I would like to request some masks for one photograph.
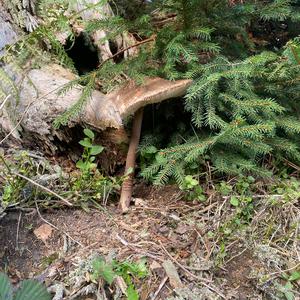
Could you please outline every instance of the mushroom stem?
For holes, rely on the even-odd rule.
[[[126,160],[125,173],[126,174],[131,170],[130,174],[128,174],[122,185],[119,205],[122,213],[126,213],[129,207],[132,195],[133,187],[134,172],[135,166],[136,153],[139,143],[141,131],[142,122],[143,118],[143,107],[138,109],[134,115],[132,130],[129,147]]]

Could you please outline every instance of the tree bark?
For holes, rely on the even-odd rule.
[[[5,118],[0,116],[0,126],[3,133],[0,142],[0,147],[3,142],[3,138],[7,141],[7,134],[14,133],[15,138],[19,137],[21,142],[25,142],[29,138],[35,142],[37,146],[46,147],[50,152],[54,153],[57,148],[55,144],[55,140],[59,140],[69,142],[71,138],[64,129],[56,129],[52,125],[55,118],[69,109],[76,103],[81,94],[81,87],[75,87],[63,95],[58,96],[57,91],[71,80],[75,79],[76,75],[60,66],[54,64],[45,66],[40,69],[34,69],[30,71],[20,85],[20,98],[18,102],[12,96],[7,102],[14,110]],[[190,84],[190,80],[170,81],[159,78],[147,78],[143,85],[139,86],[131,82],[111,93],[105,95],[99,91],[94,90],[91,97],[83,108],[82,112],[75,118],[69,121],[68,127],[81,126],[90,126],[97,131],[104,130],[107,128],[123,129],[123,120],[132,115],[139,109],[149,104],[160,102],[167,99],[183,95]],[[10,138],[14,135],[10,134]]]

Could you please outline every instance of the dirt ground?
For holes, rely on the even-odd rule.
[[[273,299],[266,297],[258,287],[257,280],[253,275],[253,271],[266,271],[266,267],[255,255],[251,244],[241,235],[226,246],[226,255],[221,264],[217,263],[222,251],[218,244],[218,238],[211,236],[220,224],[220,199],[212,199],[208,202],[195,204],[182,200],[181,192],[172,186],[157,188],[142,186],[136,192],[137,197],[128,214],[122,216],[118,211],[114,202],[103,210],[93,209],[89,212],[67,209],[63,210],[39,211],[34,209],[27,211],[10,211],[0,222],[0,246],[1,269],[7,271],[15,284],[25,278],[35,278],[45,282],[47,286],[62,282],[65,290],[65,299],[99,299],[92,295],[73,297],[79,289],[72,282],[73,271],[83,262],[96,253],[104,257],[113,257],[119,261],[146,258],[150,276],[137,283],[141,300],[154,299],[200,299]],[[168,260],[175,266],[180,282],[174,283],[162,265]],[[85,285],[81,282],[81,288]]]

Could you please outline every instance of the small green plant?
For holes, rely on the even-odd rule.
[[[92,268],[93,266],[93,272],[91,275],[91,279],[94,283],[95,282],[100,279],[98,278],[103,278],[108,284],[112,284],[115,278],[116,274],[113,269],[113,268],[112,264],[107,263],[101,256],[93,261]]]
[[[296,299],[295,296],[294,290],[297,284],[296,282],[300,280],[300,273],[299,271],[295,271],[289,275],[288,274],[284,274],[283,277],[286,281],[286,284],[284,285],[279,285],[279,289],[284,295],[286,299],[287,300],[292,300]]]
[[[248,177],[239,177],[238,181],[236,182],[235,187],[236,192],[242,195],[252,194],[251,193],[251,185],[253,185],[255,181],[254,177],[250,176],[246,176]]]
[[[217,188],[217,191],[224,197],[228,198],[231,205],[236,208],[236,215],[235,222],[238,223],[244,223],[244,222],[248,223],[251,218],[252,212],[253,210],[252,187],[255,181],[255,179],[251,176],[246,177],[239,177],[234,185],[230,185],[229,183],[222,181]]]
[[[298,271],[294,271],[294,272],[289,275],[284,273],[283,278],[286,282],[284,285],[277,282],[276,283],[275,285],[277,289],[280,294],[279,296],[284,297],[284,299],[289,300],[296,300],[294,291],[295,289],[295,285],[298,280],[300,280],[300,272]]]
[[[296,201],[298,201],[300,197],[300,183],[298,179],[293,177],[288,178],[280,179],[274,184],[269,187],[270,194],[275,194],[275,196],[271,196],[270,198],[270,202],[274,205],[276,205],[282,203],[286,203]]]
[[[155,160],[156,155],[158,151],[158,149],[153,145],[148,145],[150,146],[142,147],[142,149],[140,151],[140,164],[141,170],[145,169],[149,164],[154,162]],[[150,181],[154,179],[155,178],[149,178]]]
[[[5,207],[6,206],[9,204],[11,197],[12,199],[13,190],[12,185],[8,184],[10,185],[6,185],[4,188],[2,199],[2,205],[3,203]]]
[[[91,130],[86,128],[84,131],[85,137],[78,143],[84,147],[84,151],[82,155],[82,159],[81,159],[76,163],[76,167],[80,169],[84,175],[89,175],[93,169],[94,170],[98,166],[94,163],[96,156],[97,155],[101,153],[104,149],[104,147],[99,145],[95,145],[94,143],[95,135]]]
[[[0,300],[50,300],[52,296],[48,293],[46,288],[40,283],[36,281],[32,280],[26,280],[22,282],[19,288],[15,291],[14,290],[11,284],[7,275],[3,273],[0,273]]]
[[[192,175],[188,175],[184,177],[184,181],[183,182],[179,187],[181,190],[186,192],[186,196],[187,200],[192,200],[205,201],[206,199],[203,189],[199,184],[198,180],[194,179]]]
[[[233,189],[232,185],[231,185],[224,181],[221,181],[219,185],[217,187],[217,191],[223,196],[227,196],[231,194]]]
[[[218,265],[222,265],[226,256],[228,255],[226,248],[226,246],[234,236],[235,236],[249,225],[252,219],[254,212],[254,206],[252,194],[253,194],[254,185],[255,179],[251,176],[246,177],[240,177],[232,184],[223,181],[217,186],[217,190],[225,199],[229,201],[232,210],[232,214],[219,228],[219,232],[221,236],[219,244],[219,251],[216,260]]]
[[[121,177],[108,177],[103,175],[97,168],[97,164],[95,163],[96,155],[100,154],[104,150],[103,146],[94,144],[95,136],[94,132],[89,129],[84,129],[84,133],[85,137],[78,143],[84,147],[82,157],[76,164],[76,167],[80,170],[80,174],[76,174],[71,180],[71,189],[77,193],[81,194],[79,201],[80,207],[89,212],[88,202],[92,201],[97,207],[99,206],[98,202],[102,199],[102,205],[106,206],[109,196],[114,192],[120,189],[125,176]]]
[[[27,151],[21,151],[20,153],[16,154],[9,160],[4,156],[0,154],[0,176],[5,177],[5,182],[1,188],[0,186],[0,194],[1,204],[2,208],[6,208],[17,203],[24,202],[30,202],[33,195],[36,195],[35,190],[32,186],[28,185],[28,182],[16,174],[16,173],[30,178],[35,176],[37,171],[37,166],[29,155]]]
[[[127,261],[121,262],[114,260],[110,263],[105,262],[104,258],[98,257],[100,258],[95,259],[93,263],[93,272],[91,275],[91,281],[96,282],[101,278],[105,280],[108,284],[112,284],[116,276],[121,276],[124,280],[127,285],[127,289],[126,291],[128,300],[139,300],[139,295],[135,287],[134,282],[137,279],[141,279],[147,277],[148,273],[145,259],[138,262],[131,262]]]

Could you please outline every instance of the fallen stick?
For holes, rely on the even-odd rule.
[[[73,204],[71,203],[66,199],[61,196],[55,192],[42,185],[23,175],[13,171],[11,171],[11,173],[21,178],[38,187],[41,189],[42,189],[56,197],[63,201],[66,205],[71,206],[73,206]]]
[[[159,294],[161,290],[164,286],[168,279],[168,276],[165,276],[161,282],[158,288],[152,297],[151,300],[155,300],[156,298]]]
[[[225,296],[214,287],[211,286],[206,283],[207,282],[212,282],[212,281],[196,275],[192,273],[184,266],[177,261],[167,250],[162,244],[159,240],[159,243],[162,249],[169,257],[172,261],[178,265],[181,269],[185,271],[185,273],[189,275],[195,279],[199,280],[201,284],[217,294],[223,299],[227,299],[227,297]]]

